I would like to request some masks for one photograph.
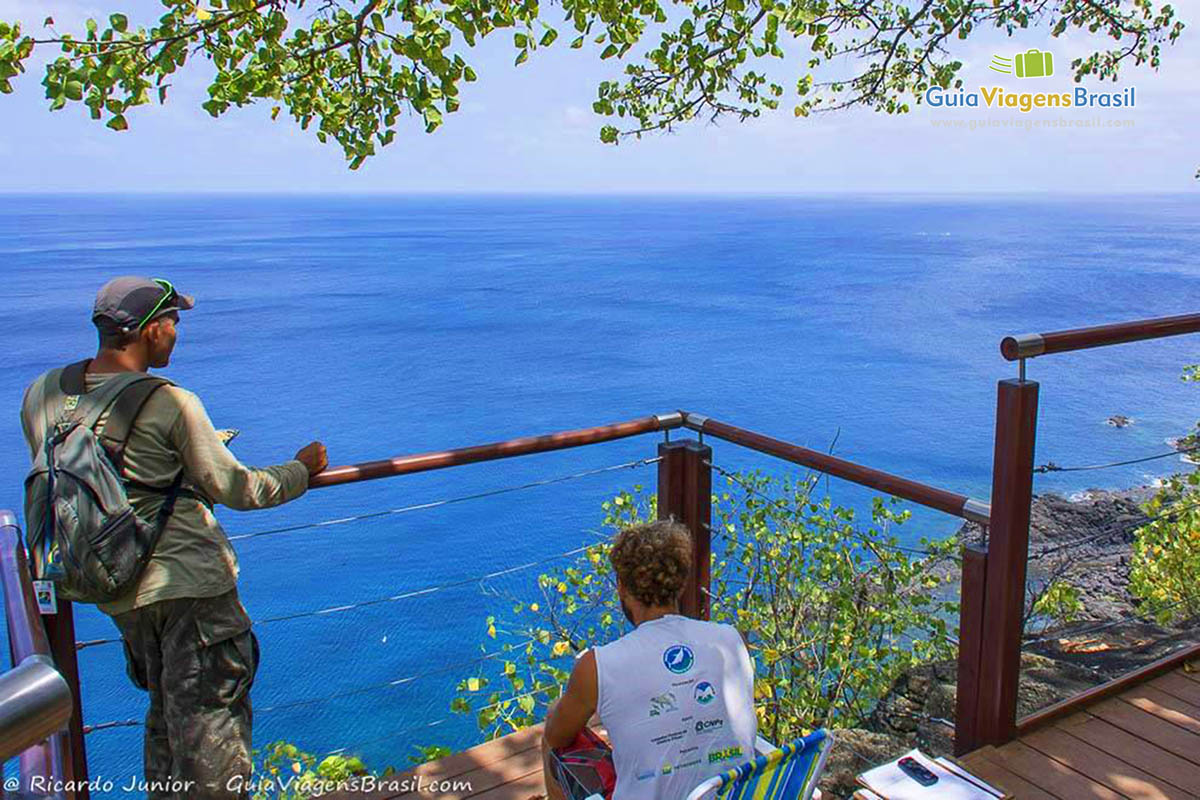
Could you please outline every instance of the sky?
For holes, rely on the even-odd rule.
[[[44,47],[10,95],[0,97],[0,157],[5,165],[0,192],[375,192],[722,193],[805,194],[810,193],[1199,192],[1200,145],[1195,136],[1200,100],[1195,84],[1200,74],[1200,0],[1174,3],[1180,19],[1193,24],[1166,54],[1160,71],[1125,66],[1119,84],[1084,84],[1099,91],[1136,87],[1137,106],[1129,110],[1071,111],[1073,117],[1126,121],[1121,127],[1078,128],[952,127],[967,120],[1023,121],[1039,114],[917,107],[912,114],[893,116],[858,110],[795,119],[788,105],[753,121],[694,122],[671,134],[658,134],[612,146],[599,143],[598,132],[605,120],[590,111],[599,81],[616,77],[621,64],[599,61],[594,52],[568,50],[565,37],[516,68],[509,36],[496,37],[470,54],[480,81],[463,87],[461,110],[430,136],[415,119],[402,120],[395,142],[356,172],[348,171],[341,149],[297,128],[284,113],[272,123],[269,103],[234,110],[216,121],[200,108],[210,66],[199,61],[176,86],[166,106],[145,106],[130,112],[131,130],[117,134],[90,120],[82,106],[49,113],[36,60],[54,54]],[[1037,91],[1071,91],[1068,60],[1092,50],[1097,40],[1075,31],[1057,39],[1036,28],[1010,38],[991,30],[955,45],[967,88],[998,85],[1015,92],[1034,90],[1034,84],[987,70],[991,57],[1037,48],[1053,51],[1058,74],[1037,83]],[[40,30],[43,17],[53,16],[62,32],[86,17],[125,11],[134,25],[156,20],[157,0],[0,0],[0,20],[21,20],[27,30]],[[1044,119],[1064,116],[1058,111],[1042,111]]]

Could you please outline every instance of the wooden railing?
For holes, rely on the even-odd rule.
[[[310,488],[324,488],[348,483],[435,470],[585,446],[655,432],[664,432],[664,441],[658,444],[657,505],[659,518],[673,518],[687,526],[693,536],[695,569],[686,587],[681,604],[684,613],[707,619],[709,610],[711,535],[712,449],[700,439],[706,435],[879,490],[966,519],[987,522],[987,504],[953,492],[865,466],[689,412],[677,411],[627,421],[449,450],[423,453],[357,464],[331,467],[310,480]],[[45,617],[56,662],[75,690],[75,712],[71,719],[68,755],[74,783],[86,787],[75,793],[75,798],[86,798],[87,769],[78,685],[72,603],[59,600],[59,614]],[[670,440],[669,432],[684,427],[698,432],[701,438]]]
[[[1024,379],[1024,359],[1047,353],[1200,331],[1200,315],[1172,318],[1004,339],[1003,355],[1022,361],[1021,378],[998,382],[991,504],[690,412],[676,411],[612,424],[330,468],[310,480],[313,489],[585,446],[660,431],[666,439],[658,445],[658,516],[674,518],[689,527],[695,544],[695,567],[682,602],[684,613],[707,619],[711,544],[712,450],[703,437],[719,439],[984,525],[989,532],[987,546],[964,547],[960,621],[956,749],[960,752],[1011,740],[1017,731],[1016,708],[1039,384]],[[71,604],[60,600],[58,615],[44,617],[56,664],[71,685],[74,701],[66,766],[77,785],[86,785],[87,778]],[[671,441],[670,432],[679,428],[697,432],[698,438]],[[86,788],[76,792],[75,798],[87,798]]]
[[[1018,733],[1017,707],[1026,580],[1039,384],[1026,379],[1026,358],[1177,335],[1200,332],[1200,313],[1060,331],[1007,337],[1001,341],[1001,353],[1007,360],[1019,362],[1019,377],[998,382],[990,531],[986,547],[964,547],[963,558],[955,744],[958,754],[1011,741]],[[1058,707],[1072,709],[1088,700],[1087,693]]]

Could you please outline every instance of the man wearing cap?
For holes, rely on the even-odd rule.
[[[151,696],[145,723],[144,758],[148,797],[231,798],[247,796],[251,766],[251,711],[249,693],[259,661],[258,643],[237,593],[238,564],[234,551],[211,509],[216,503],[240,510],[273,507],[304,494],[310,477],[327,466],[325,447],[316,441],[299,450],[294,460],[266,468],[245,467],[229,452],[196,394],[168,383],[153,391],[136,414],[125,447],[122,469],[132,507],[143,519],[154,520],[177,476],[183,475],[173,511],[136,588],[126,596],[99,606],[121,630],[129,678]],[[25,392],[21,421],[32,455],[40,452],[49,426],[72,408],[70,397],[92,391],[116,374],[167,367],[174,346],[179,312],[194,307],[193,297],[178,293],[167,280],[120,276],[100,288],[92,317],[100,334],[96,357],[40,376]],[[47,378],[53,374],[62,386],[47,388]],[[102,415],[95,428],[101,431],[107,419]]]

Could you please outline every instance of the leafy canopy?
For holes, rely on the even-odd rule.
[[[428,133],[460,106],[460,85],[477,77],[463,54],[487,35],[511,35],[517,65],[566,34],[571,48],[587,47],[604,59],[625,59],[623,80],[601,82],[593,109],[617,120],[600,131],[602,141],[671,128],[693,118],[753,117],[784,102],[784,82],[795,84],[788,101],[797,116],[854,106],[901,114],[930,86],[949,88],[962,84],[949,45],[983,27],[1014,31],[1044,24],[1055,37],[1075,28],[1105,38],[1105,46],[1071,63],[1077,80],[1089,75],[1114,80],[1121,62],[1159,66],[1162,44],[1175,42],[1183,28],[1170,5],[1147,0],[764,0],[566,0],[544,7],[536,0],[161,0],[165,13],[153,24],[135,27],[124,13],[111,13],[106,21],[88,20],[84,32],[59,32],[47,17],[43,33],[32,33],[35,24],[0,22],[0,92],[7,93],[36,47],[57,46],[62,53],[46,67],[43,83],[53,111],[80,102],[111,129],[126,130],[130,108],[167,97],[173,74],[201,58],[215,68],[204,107],[214,116],[257,101],[271,102],[273,118],[284,108],[305,130],[315,123],[319,140],[337,140],[354,169],[394,138],[401,116],[419,117]],[[786,78],[767,75],[779,63],[791,74]]]

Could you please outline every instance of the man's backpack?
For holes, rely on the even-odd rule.
[[[133,424],[149,396],[170,381],[143,373],[119,373],[90,392],[85,391],[85,361],[48,373],[42,387],[46,426],[44,445],[25,482],[25,512],[29,550],[35,578],[55,581],[61,598],[90,603],[111,602],[134,589],[174,508],[183,475],[182,468],[169,487],[137,486],[166,495],[153,523],[137,517],[130,503],[123,471],[125,449]],[[101,431],[96,431],[97,423],[107,409],[108,416]]]

